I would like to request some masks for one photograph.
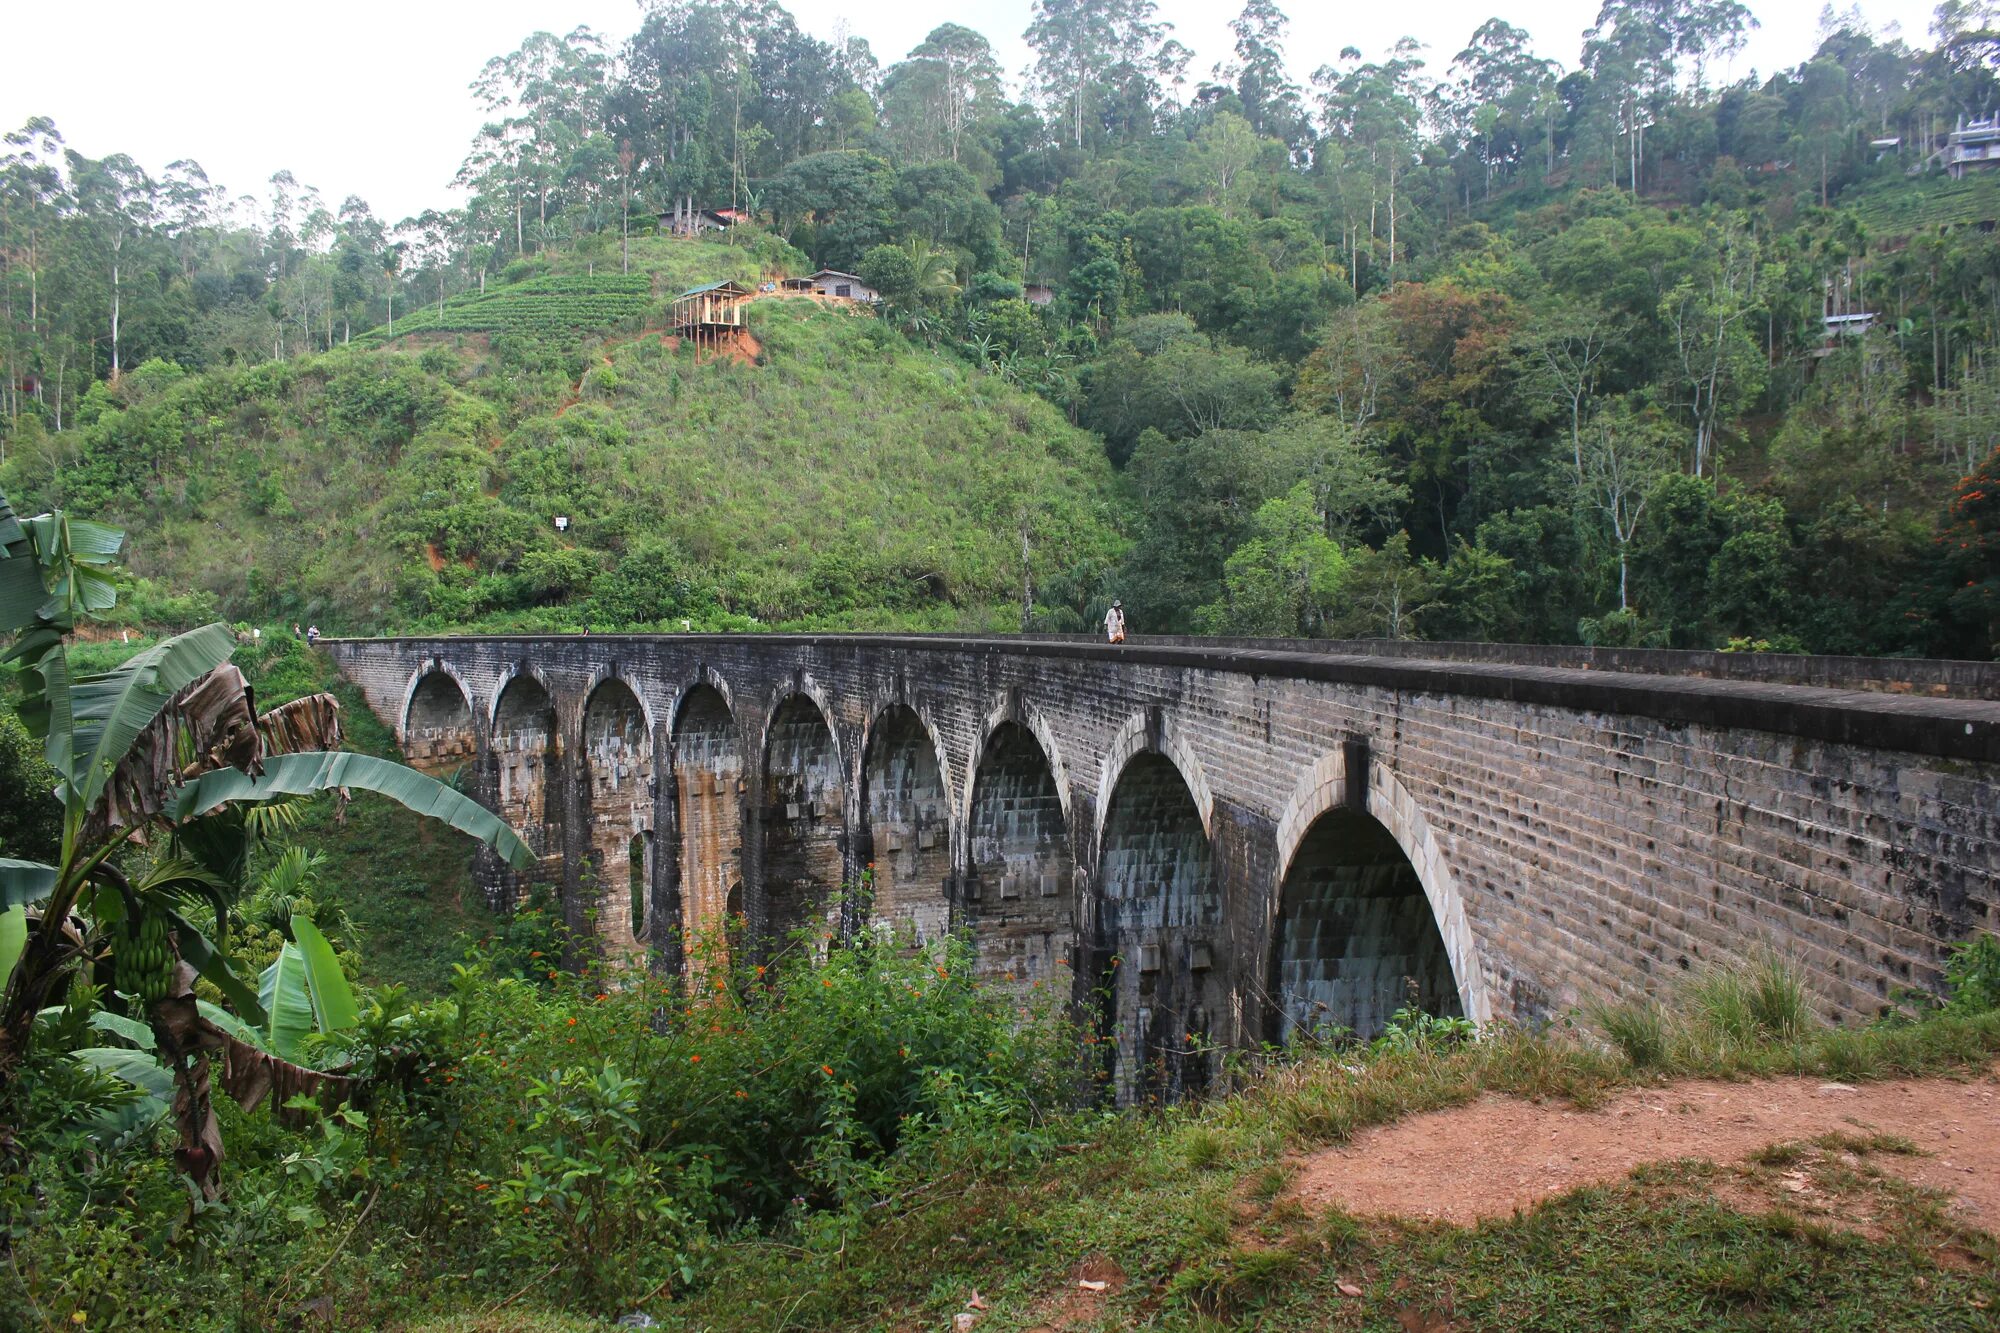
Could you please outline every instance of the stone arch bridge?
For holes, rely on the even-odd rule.
[[[1975,664],[1478,646],[1148,639],[1122,645],[1033,637],[700,635],[337,640],[328,648],[420,768],[466,770],[466,789],[510,820],[543,858],[538,872],[604,948],[679,973],[688,933],[764,954],[799,929],[969,931],[989,978],[1102,1006],[1121,1093],[1175,1093],[1212,1075],[1211,1049],[1333,1024],[1370,1034],[1404,1003],[1475,1018],[1533,1021],[1594,1000],[1642,994],[1688,969],[1775,948],[1802,961],[1825,1013],[1839,1021],[1878,1015],[1906,988],[1936,989],[1949,944],[2000,919],[2000,669]],[[527,885],[491,862],[480,870],[495,907],[506,910]]]

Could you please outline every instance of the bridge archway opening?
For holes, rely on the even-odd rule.
[[[631,885],[633,846],[644,848],[652,828],[654,777],[652,737],[643,707],[630,687],[618,679],[609,679],[598,685],[587,700],[583,725],[585,788],[589,795],[589,859],[599,938],[611,952],[629,957],[640,950],[644,921],[634,919]],[[642,856],[640,870],[650,887],[650,856]]]
[[[433,669],[419,679],[411,693],[404,721],[402,749],[408,764],[434,776],[442,776],[456,770],[473,757],[476,749],[472,710],[465,692],[456,678],[443,669]]]
[[[634,938],[646,938],[650,875],[649,874],[649,837],[642,833],[634,833],[628,844],[628,917]]]
[[[1463,1016],[1460,996],[1446,944],[1416,869],[1390,830],[1368,813],[1342,808],[1321,813],[1303,838],[1282,883],[1272,957],[1271,989],[1279,1040],[1347,1031],[1367,1040],[1380,1034],[1398,1009],[1408,1006],[1437,1016]]]
[[[950,871],[949,804],[936,747],[929,731],[914,709],[897,703],[882,711],[872,728],[863,769],[863,796],[872,866],[871,920],[882,925],[913,930],[919,943],[940,938],[950,926],[945,887]]]
[[[533,676],[522,672],[507,682],[496,701],[489,752],[496,811],[524,840],[539,858],[561,844],[554,831],[563,803],[548,800],[549,787],[557,781],[555,773],[557,723],[554,704],[546,688]],[[504,910],[520,892],[521,881],[514,871],[504,871],[502,883],[494,888],[497,907]]]
[[[1222,965],[1221,902],[1211,847],[1195,797],[1180,772],[1167,757],[1149,750],[1134,757],[1119,776],[1105,812],[1099,859],[1100,894],[1096,937],[1113,1036],[1110,1077],[1120,1102],[1175,1099],[1204,1089],[1215,1071],[1209,1036],[1221,1026],[1227,1001]]]
[[[763,805],[764,849],[764,899],[760,932],[762,949],[774,953],[789,946],[792,934],[825,912],[842,879],[844,864],[844,787],[836,744],[829,724],[816,703],[806,694],[791,694],[782,701],[771,717],[765,747]]]
[[[740,912],[740,903],[732,905],[728,897],[741,876],[743,753],[741,733],[727,700],[714,685],[700,683],[684,693],[675,715],[673,757],[680,841],[680,877],[684,926],[690,933],[695,957],[726,953],[730,918]]]
[[[1050,759],[1032,732],[1018,722],[1006,721],[997,726],[983,747],[973,779],[964,900],[982,975],[989,981],[1062,994],[1069,994],[1077,929],[1074,864],[1060,793]]]

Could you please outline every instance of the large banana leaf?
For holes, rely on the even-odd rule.
[[[134,1100],[103,1110],[89,1122],[89,1131],[101,1146],[114,1150],[130,1142],[134,1135],[163,1119],[171,1109],[174,1092],[171,1072],[149,1051],[105,1047],[75,1051],[74,1059],[110,1074],[135,1087],[142,1095]]]
[[[27,934],[25,908],[22,904],[14,903],[0,913],[0,993],[4,991],[15,967],[25,948]]]
[[[279,957],[265,969],[260,979],[259,998],[269,1023],[258,1032],[263,1047],[283,1059],[296,1061],[299,1057],[304,1040],[315,1031],[314,1012],[307,980],[304,956],[293,942],[283,944]]]
[[[84,807],[94,805],[119,761],[178,692],[226,662],[235,648],[233,637],[224,625],[212,624],[166,640],[135,655],[110,672],[79,679],[70,687],[71,735],[67,739],[68,753],[58,759],[59,739],[52,728],[48,741],[49,761],[70,780]]]
[[[206,773],[182,788],[172,814],[177,823],[192,820],[228,802],[264,800],[279,796],[299,795],[345,787],[378,792],[423,815],[436,818],[486,844],[516,868],[525,869],[534,863],[534,854],[506,822],[444,784],[393,761],[349,752],[306,752],[267,759],[264,774],[255,777],[232,768]]]
[[[47,597],[39,562],[29,555],[21,554],[0,558],[0,632],[12,633],[29,628],[37,623],[37,613]]]
[[[293,935],[305,965],[306,979],[312,1001],[314,1017],[320,1032],[329,1033],[353,1027],[359,1023],[358,1005],[338,964],[332,945],[311,920],[300,914],[294,914],[291,921]]]
[[[122,1047],[98,1047],[76,1051],[73,1058],[104,1072],[110,1073],[153,1096],[170,1099],[173,1093],[172,1074],[151,1052]]]
[[[19,907],[41,901],[53,891],[58,879],[58,868],[44,864],[0,857],[0,909]]]
[[[196,1004],[199,1016],[244,1044],[262,1053],[269,1054],[268,1038],[265,1033],[245,1022],[236,1015],[206,1000],[197,999]]]
[[[115,603],[116,587],[104,571],[123,544],[124,533],[108,525],[71,519],[59,512],[19,521],[8,508],[5,525],[0,527],[0,547],[6,547],[6,559],[0,569],[0,629],[17,632],[37,625],[67,631],[79,615],[105,610]]]
[[[90,1016],[89,1022],[92,1027],[120,1038],[130,1043],[137,1049],[150,1051],[156,1048],[156,1038],[149,1023],[105,1010],[96,1010]]]

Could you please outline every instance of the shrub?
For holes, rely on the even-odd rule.
[[[1944,1007],[1948,1013],[1965,1016],[1977,1015],[2000,1010],[2000,936],[1983,933],[1955,946],[1946,967],[1947,999]]]
[[[42,747],[31,737],[10,706],[0,705],[0,855],[27,860],[53,861],[58,852],[62,829],[62,807],[53,797],[58,775],[42,756]]]

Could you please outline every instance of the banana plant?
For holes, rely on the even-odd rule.
[[[214,984],[243,1023],[267,1030],[271,1014],[229,953],[229,928],[246,881],[255,823],[249,812],[275,799],[350,788],[377,792],[471,835],[518,868],[531,864],[533,854],[505,822],[445,785],[395,762],[340,750],[339,702],[317,694],[259,713],[250,686],[230,662],[234,635],[217,623],[148,646],[109,672],[73,676],[64,645],[79,621],[115,605],[111,567],[124,543],[120,530],[55,512],[20,521],[0,493],[0,632],[13,640],[0,662],[17,663],[23,685],[18,711],[59,777],[51,798],[63,811],[60,853],[53,864],[0,858],[0,1087],[11,1081],[31,1041],[35,1016],[55,990],[79,971],[115,977],[118,989],[138,999],[176,1083],[180,1162],[204,1193],[211,1193],[222,1150],[209,1098],[210,1055],[225,1052],[224,1084],[242,1100],[277,1086],[299,1088],[321,1077],[239,1037],[203,1013],[192,992],[197,975]],[[125,853],[139,845],[152,851],[149,869],[128,878]]]

